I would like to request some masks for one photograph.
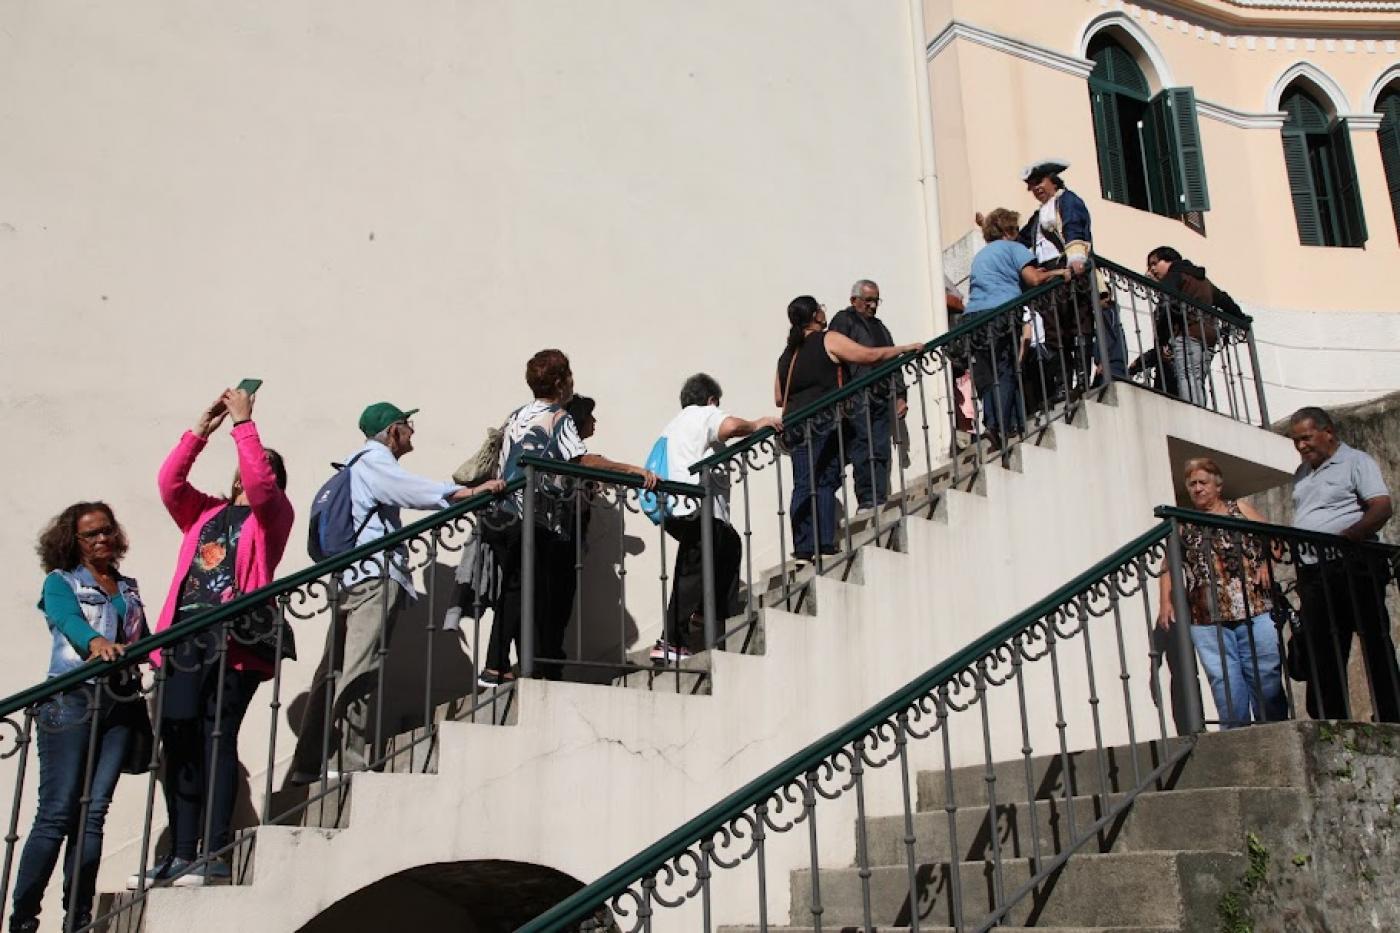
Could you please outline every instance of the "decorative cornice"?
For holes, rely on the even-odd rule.
[[[1241,111],[1196,97],[1196,107],[1198,115],[1238,128],[1247,129],[1281,129],[1287,116],[1285,112],[1270,112],[1252,113]]]
[[[1340,118],[1346,120],[1349,130],[1360,132],[1377,132],[1383,119],[1382,115],[1378,113],[1351,113],[1347,114],[1338,114]]]
[[[927,59],[931,61],[958,38],[1063,72],[1086,79],[1095,65],[1091,60],[1066,55],[955,20],[952,20],[927,47]]]

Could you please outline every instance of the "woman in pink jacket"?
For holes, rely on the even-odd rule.
[[[184,536],[172,584],[156,627],[158,632],[272,582],[293,525],[293,509],[285,493],[286,473],[280,454],[263,446],[251,417],[254,399],[241,390],[227,390],[202,414],[194,430],[185,433],[163,464],[157,480],[162,501]],[[169,660],[160,727],[166,762],[165,795],[174,848],[149,874],[147,882],[166,881],[178,886],[230,880],[231,872],[225,861],[213,860],[195,872],[186,873],[199,853],[201,836],[209,854],[228,846],[238,770],[237,744],[239,728],[258,685],[273,674],[275,642],[229,637],[221,676],[218,627],[169,648],[167,657],[152,656],[153,664]],[[214,497],[192,487],[187,476],[209,437],[230,416],[239,465],[228,497]],[[261,616],[258,631],[275,627]]]

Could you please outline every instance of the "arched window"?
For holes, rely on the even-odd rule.
[[[1285,88],[1279,107],[1287,114],[1282,131],[1285,164],[1301,243],[1305,245],[1357,247],[1364,245],[1367,235],[1347,122],[1332,115],[1320,95],[1313,92],[1304,82],[1296,81]]]
[[[1102,193],[1106,199],[1167,216],[1178,217],[1210,209],[1193,89],[1168,87],[1153,97],[1147,78],[1128,49],[1105,31],[1094,36],[1088,46],[1088,56],[1095,64],[1088,81],[1094,123]]]
[[[1384,91],[1378,99],[1376,109],[1382,116],[1378,136],[1387,184],[1398,236],[1400,236],[1400,89],[1393,85]]]

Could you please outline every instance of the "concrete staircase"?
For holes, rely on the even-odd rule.
[[[356,774],[349,790],[308,813],[307,825],[257,827],[255,855],[232,887],[155,890],[141,920],[148,931],[321,930],[315,919],[362,902],[357,893],[374,887],[390,899],[396,880],[433,866],[510,866],[582,880],[593,879],[772,765],[802,748],[1154,524],[1150,507],[1174,499],[1174,464],[1168,459],[1166,437],[1181,437],[1236,460],[1282,471],[1295,457],[1283,438],[1143,392],[1119,388],[1105,401],[1088,403],[1074,425],[1055,425],[1042,446],[1022,446],[1009,469],[988,468],[971,491],[944,485],[899,533],[898,549],[860,547],[844,572],[812,579],[796,612],[779,608],[772,576],[758,586],[765,598],[748,651],[715,651],[693,659],[706,673],[704,690],[678,689],[650,671],[633,677],[650,681],[643,690],[532,681],[519,684],[502,717],[483,723],[444,721],[421,773]],[[416,907],[421,928],[473,929],[473,907],[436,899],[433,908]],[[775,846],[769,856],[771,915],[790,906],[778,880],[805,863],[805,856]],[[852,840],[827,831],[822,865],[853,864]],[[952,743],[954,765],[981,761],[981,734],[969,729]],[[741,923],[749,909],[737,890],[716,915],[720,922]],[[1054,725],[1049,720],[1035,724],[1036,748],[1053,748]],[[870,798],[871,812],[893,812],[895,797],[880,792]],[[854,807],[836,801],[827,816],[850,825]],[[1133,656],[1146,658],[1146,632],[1128,632]],[[917,768],[933,768],[937,755],[922,749],[910,759]],[[1093,741],[1086,725],[1070,730],[1071,747]],[[1142,736],[1156,717],[1143,691]],[[922,854],[934,878],[936,842]],[[791,915],[803,916],[796,884]],[[900,920],[892,901],[883,923]]]
[[[1069,933],[1211,933],[1218,930],[1391,930],[1400,928],[1400,898],[1395,895],[1396,847],[1400,840],[1400,727],[1326,723],[1285,723],[1201,736],[1187,756],[1010,911],[1001,930],[1037,929]],[[1003,889],[1011,893],[1028,879],[1037,842],[1042,861],[1063,853],[1070,807],[1081,822],[1092,820],[1134,783],[1131,748],[1110,748],[1104,769],[1095,753],[1074,754],[1067,774],[1056,757],[1035,760],[1033,793],[1025,793],[1025,764],[1014,760],[996,765],[999,799],[1013,786],[1022,789],[1019,800],[998,805],[994,824],[986,803],[987,774],[981,765],[952,771],[955,798],[967,802],[954,811],[965,924],[976,930],[991,908],[996,883],[991,834],[997,834]],[[871,818],[867,823],[871,916],[876,930],[907,929],[916,910],[921,931],[950,930],[952,915],[949,819],[942,771],[919,774],[918,813],[914,815],[916,888],[909,889],[903,816]],[[850,867],[820,870],[821,919],[824,929],[866,929],[861,869]],[[795,933],[812,930],[812,874],[798,869],[790,878],[793,925],[767,929]],[[1168,756],[1178,741],[1139,748],[1140,765]],[[733,925],[725,933],[756,933],[758,926]]]

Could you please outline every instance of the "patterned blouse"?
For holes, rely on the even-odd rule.
[[[1210,529],[1184,524],[1181,530],[1188,595],[1193,624],[1208,625],[1214,622],[1239,622],[1270,611],[1272,606],[1268,587],[1259,585],[1254,578],[1255,570],[1265,562],[1265,543],[1257,537],[1223,529]],[[1225,500],[1230,517],[1244,518],[1236,500]],[[1205,537],[1209,534],[1213,568],[1208,566]],[[1214,615],[1212,615],[1211,594],[1208,584],[1214,582]]]

